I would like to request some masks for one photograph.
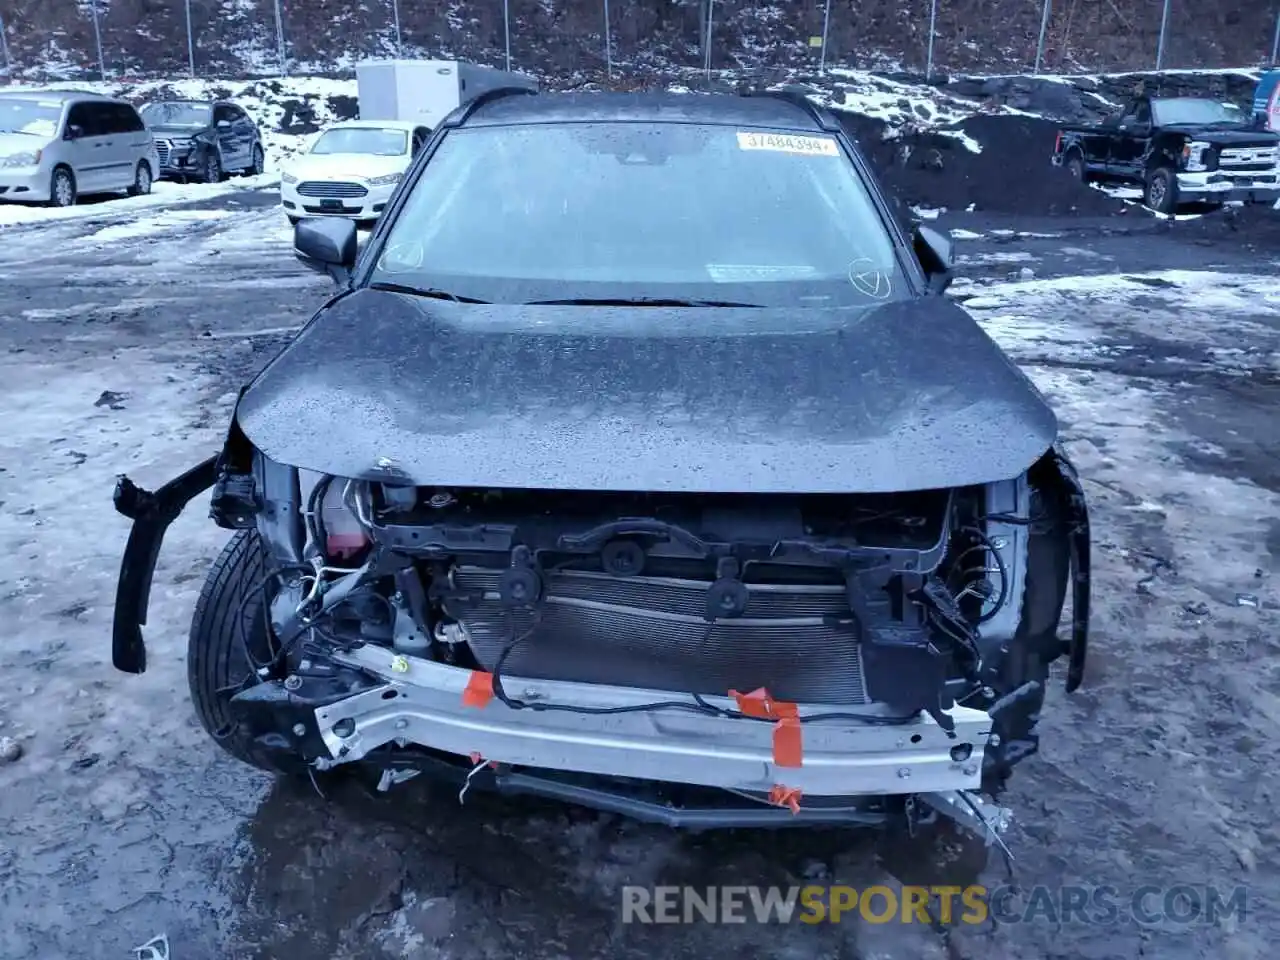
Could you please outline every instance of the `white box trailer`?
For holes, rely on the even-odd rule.
[[[488,90],[504,86],[516,86],[537,91],[537,81],[524,75],[459,61],[441,60],[401,60],[369,60],[358,63],[356,68],[359,118],[363,120],[391,120],[421,122],[433,129],[455,108]]]

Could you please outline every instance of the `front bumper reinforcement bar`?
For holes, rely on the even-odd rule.
[[[330,756],[316,761],[321,769],[356,760],[387,744],[416,745],[461,756],[477,756],[502,764],[766,793],[779,783],[813,797],[878,796],[975,790],[980,787],[983,752],[993,724],[987,713],[958,706],[949,711],[957,726],[950,735],[924,714],[906,723],[882,725],[839,719],[803,722],[803,764],[797,768],[773,762],[773,722],[674,710],[637,711],[606,714],[511,708],[495,698],[481,708],[464,706],[463,696],[471,671],[368,646],[333,655],[333,660],[383,678],[385,684],[315,708],[315,722]],[[507,677],[502,684],[523,702],[594,708],[638,707],[675,698],[670,692],[604,685]],[[799,705],[800,717],[837,712],[830,705]],[[728,697],[706,697],[705,702],[731,712],[736,706]]]

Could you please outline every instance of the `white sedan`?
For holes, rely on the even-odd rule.
[[[306,152],[287,164],[281,179],[281,203],[291,223],[310,216],[336,216],[363,221],[374,221],[380,215],[412,159],[429,137],[431,131],[419,122],[353,120],[336,123],[320,134]]]

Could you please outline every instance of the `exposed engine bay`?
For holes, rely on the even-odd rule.
[[[244,580],[219,611],[196,609],[192,650],[209,644],[196,630],[221,629],[246,668],[218,689],[227,710],[201,717],[216,739],[238,738],[238,756],[267,769],[321,771],[352,764],[378,771],[380,789],[424,771],[461,781],[460,800],[472,784],[566,800],[680,826],[779,826],[779,814],[797,823],[918,822],[943,814],[995,842],[1009,812],[992,804],[1014,765],[1037,750],[1036,726],[1051,663],[1065,655],[1068,692],[1083,680],[1089,611],[1089,525],[1084,495],[1071,464],[1053,447],[1016,479],[950,489],[855,495],[736,495],[445,488],[314,474],[270,461],[233,427],[224,451],[150,494],[121,478],[115,506],[135,521],[121,569],[112,662],[127,673],[146,669],[142,637],[150,575],[164,530],[192,497],[212,485],[211,517],[237,534],[224,552]],[[1072,615],[1063,640],[1058,625],[1069,593]]]
[[[843,822],[853,817],[935,808],[993,837],[1004,813],[977,796],[998,793],[1012,766],[1037,748],[1035,726],[1051,661],[1068,654],[1068,690],[1080,683],[1087,639],[1089,534],[1082,492],[1067,461],[1052,449],[1021,478],[973,487],[870,495],[706,495],[435,488],[317,475],[273,463],[247,445],[236,463],[234,436],[218,466],[211,513],[217,523],[260,539],[265,573],[243,599],[235,620],[248,633],[265,632],[267,650],[230,702],[233,717],[265,751],[290,752],[318,770],[358,761],[380,766],[383,787],[447,757],[471,757],[463,791],[480,769],[511,787],[652,815],[671,804],[625,797],[638,781],[723,789],[798,813],[802,793],[810,816]],[[122,480],[116,506],[134,517],[161,514],[159,499]],[[530,777],[528,769],[610,778],[609,801],[580,785]],[[1069,589],[1073,600],[1069,640],[1058,639],[1058,623]],[[117,627],[116,664],[129,669],[129,638]]]
[[[295,609],[314,610],[311,642],[341,646],[366,643],[494,674],[534,678],[615,684],[702,695],[766,688],[776,699],[819,704],[883,704],[904,715],[924,710],[934,716],[982,688],[983,644],[993,655],[1013,635],[1022,599],[1029,499],[1016,482],[1005,492],[1012,512],[992,536],[986,530],[998,491],[942,491],[862,497],[688,497],[487,490],[436,490],[341,482],[322,476],[311,489],[305,552],[320,573],[276,594],[274,620],[282,626]],[[337,605],[320,607],[331,582],[358,575],[363,582]],[[378,577],[393,556],[403,565]]]

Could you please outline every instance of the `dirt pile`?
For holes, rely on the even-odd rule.
[[[1280,211],[1264,204],[1255,204],[1246,206],[1231,206],[1195,219],[1169,221],[1162,227],[1172,235],[1207,246],[1224,244],[1255,251],[1262,255],[1273,256],[1280,250]]]
[[[1016,116],[978,116],[935,132],[907,133],[884,140],[885,126],[878,121],[844,112],[839,115],[848,132],[857,139],[887,188],[906,205],[962,211],[972,206],[976,212],[1019,214],[1031,216],[1076,216],[1099,217],[1126,214],[1134,209],[1123,201],[1084,186],[1050,163],[1057,127],[1052,121]],[[975,144],[981,148],[977,153],[969,145]]]
[[[1256,81],[1254,75],[1241,71],[1213,73],[1134,73],[1092,77],[1073,77],[1064,79],[1024,76],[955,79],[946,85],[946,92],[992,105],[1000,105],[1073,124],[1097,122],[1111,113],[1115,104],[1123,103],[1140,90],[1150,95],[1175,97],[1194,96],[1230,101],[1247,108],[1251,105]]]

